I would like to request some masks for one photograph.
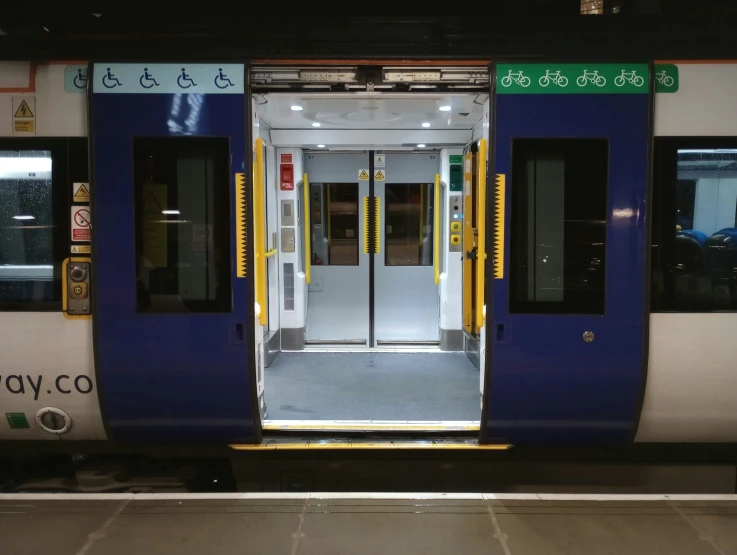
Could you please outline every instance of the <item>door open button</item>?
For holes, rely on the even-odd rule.
[[[87,296],[87,283],[83,282],[74,282],[70,284],[70,298],[75,299],[85,299]]]

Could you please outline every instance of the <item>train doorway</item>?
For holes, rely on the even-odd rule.
[[[486,164],[476,163],[487,149],[489,125],[489,73],[483,68],[256,67],[251,69],[252,127],[255,166],[254,191],[256,299],[259,312],[257,332],[264,386],[260,401],[264,430],[479,430],[480,410],[483,326],[468,325],[471,313],[476,314],[475,266],[463,262],[474,257],[477,244],[479,184],[484,181]]]

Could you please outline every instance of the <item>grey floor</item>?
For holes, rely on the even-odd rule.
[[[265,393],[268,420],[372,420],[427,421],[434,420],[476,421],[480,419],[479,373],[464,353],[389,353],[375,352],[353,353],[302,352],[279,354],[273,364],[265,370]]]
[[[543,500],[532,497],[517,499],[490,499],[479,495],[477,499],[320,499],[316,498],[248,499],[153,499],[138,495],[112,499],[65,501],[34,501],[31,495],[24,499],[0,500],[0,553],[11,555],[43,554],[48,555],[238,555],[249,554],[280,555],[433,555],[437,554],[490,555],[733,555],[737,553],[737,500],[652,501],[616,500]]]

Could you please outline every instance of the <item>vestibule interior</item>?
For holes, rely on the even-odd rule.
[[[408,429],[433,424],[473,430],[480,420],[484,328],[477,301],[477,251],[479,164],[488,140],[489,104],[487,93],[307,92],[253,93],[255,265],[261,406],[265,429],[316,429],[339,421],[368,429],[381,422]]]

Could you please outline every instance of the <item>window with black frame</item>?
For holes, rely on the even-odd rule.
[[[657,138],[655,150],[655,173],[653,197],[652,268],[652,311],[696,312],[737,311],[737,138]]]

